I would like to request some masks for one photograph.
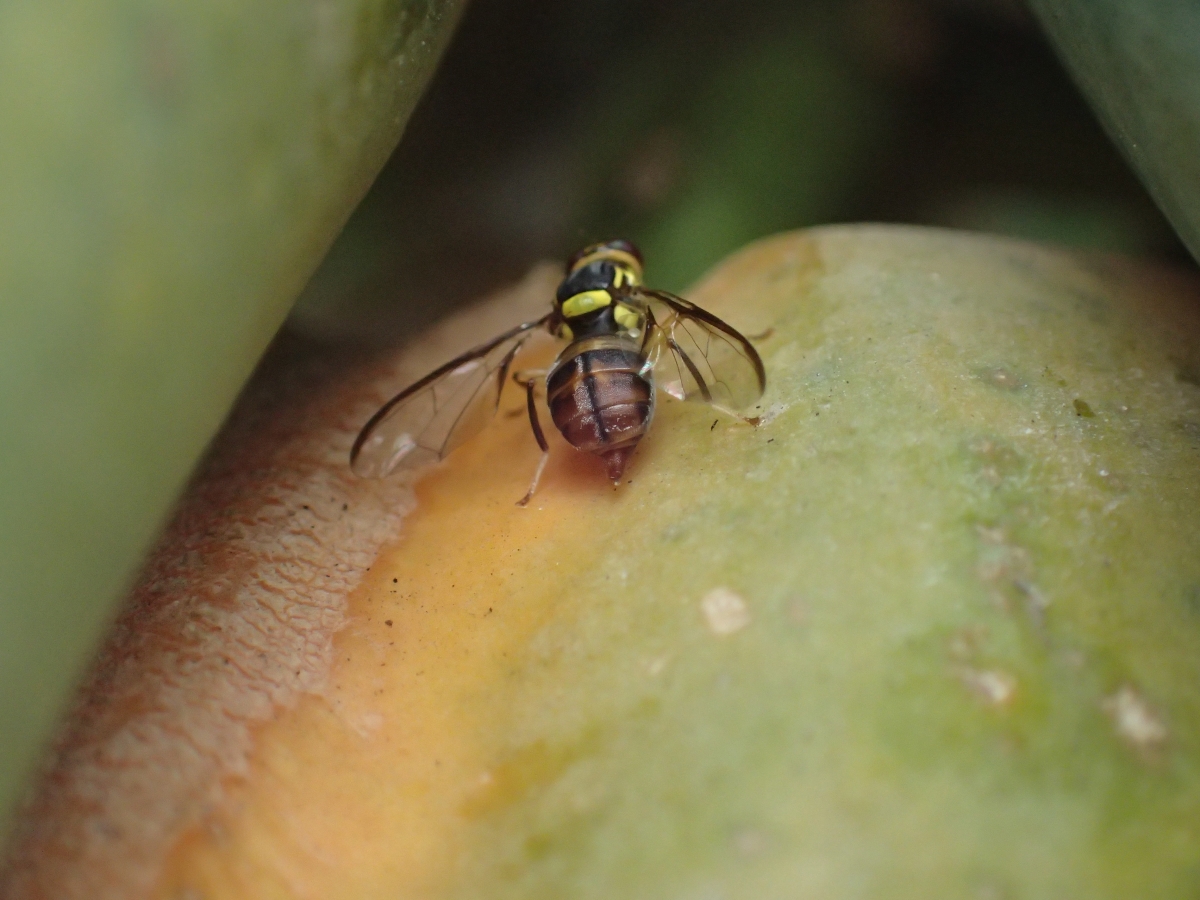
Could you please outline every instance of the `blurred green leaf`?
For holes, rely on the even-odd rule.
[[[107,4],[0,4],[0,301],[4,313],[0,339],[0,745],[0,825],[5,817],[76,676],[159,522],[298,292],[393,147],[461,11],[462,0],[357,0],[334,4],[309,0],[255,4],[123,0]]]
[[[1170,0],[1031,0],[1031,5],[1065,61],[1106,124],[1113,137],[1142,176],[1143,180],[1194,256],[1200,259],[1200,52],[1200,4]]]

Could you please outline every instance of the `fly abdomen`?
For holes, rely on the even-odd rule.
[[[547,399],[553,421],[568,442],[577,448],[606,458],[610,480],[619,479],[634,448],[649,426],[654,410],[654,390],[652,382],[643,374],[645,360],[635,342],[620,335],[606,335],[576,342],[565,350],[551,371],[547,380]]]

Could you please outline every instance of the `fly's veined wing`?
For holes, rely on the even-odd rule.
[[[683,400],[699,400],[732,412],[745,410],[759,400],[765,389],[765,371],[761,358],[747,338],[719,318],[687,300],[662,291],[642,289],[641,293],[647,305],[656,333],[651,336],[652,346],[650,356],[658,385],[669,394]]]
[[[548,317],[520,325],[450,361],[399,393],[378,410],[366,424],[355,441],[350,458],[352,470],[362,477],[384,477],[399,469],[409,469],[440,460],[487,425],[497,412],[500,397],[514,358],[536,328],[546,323]]]

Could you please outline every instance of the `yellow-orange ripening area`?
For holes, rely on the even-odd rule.
[[[221,840],[202,832],[178,850],[169,886],[200,885],[214,896],[265,896],[386,897],[401,889],[433,897],[449,888],[458,857],[469,850],[460,824],[521,796],[547,772],[508,770],[496,758],[494,740],[509,729],[506,692],[527,664],[531,641],[575,602],[577,570],[595,566],[599,542],[610,540],[629,501],[628,492],[613,490],[600,467],[568,455],[560,441],[540,491],[527,509],[517,507],[539,453],[520,415],[507,417],[423,480],[400,542],[378,558],[368,578],[351,597],[350,625],[337,637],[334,673],[326,697],[307,696],[293,711],[262,729],[250,776],[229,786],[230,800],[213,824]]]
[[[494,425],[418,481],[415,503],[348,594],[339,632],[309,654],[329,670],[248,725],[245,752],[177,825],[154,867],[157,898],[420,898],[424,900],[934,898],[993,897],[1192,898],[1200,887],[1200,455],[1200,297],[1195,281],[1126,263],[1081,258],[1006,240],[908,228],[846,227],[787,235],[747,247],[688,296],[758,339],[769,381],[757,429],[699,405],[661,399],[654,424],[619,487],[557,439],[542,486],[527,509],[516,508],[539,457],[516,391]],[[296,569],[296,608],[321,572]],[[507,323],[480,320],[480,340]]]

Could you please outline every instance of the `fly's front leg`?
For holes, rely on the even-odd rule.
[[[541,450],[542,455],[527,493],[516,504],[522,507],[526,506],[535,492],[549,457],[549,446],[541,427],[536,407],[535,389],[539,381],[545,378],[546,370],[525,370],[512,373],[514,382],[525,388],[527,397],[527,407],[531,428]]]

